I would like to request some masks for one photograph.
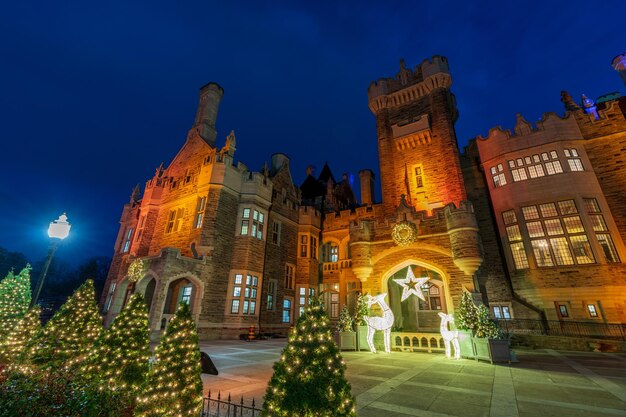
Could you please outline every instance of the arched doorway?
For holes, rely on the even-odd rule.
[[[155,290],[156,288],[156,281],[154,278],[150,278],[145,288],[144,298],[149,312],[151,311],[151,308]]]
[[[200,291],[198,286],[189,278],[183,277],[173,280],[167,287],[166,296],[163,305],[163,310],[161,320],[160,328],[164,329],[174,315],[179,304],[184,303],[189,304],[192,315],[196,316],[198,308]],[[146,291],[149,289],[146,286]]]
[[[406,332],[423,332],[438,331],[440,323],[439,312],[448,312],[445,283],[443,277],[436,271],[427,267],[415,264],[410,264],[398,269],[387,277],[387,289],[389,305],[394,314],[394,330]]]

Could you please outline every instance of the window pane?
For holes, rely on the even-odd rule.
[[[250,304],[250,308],[249,313],[251,314],[255,314],[256,303],[255,301],[251,301]]]
[[[542,217],[553,217],[558,215],[558,213],[556,209],[556,205],[553,203],[545,203],[547,204],[542,204],[539,206],[541,213]]]
[[[553,266],[554,264],[550,252],[547,241],[542,239],[543,240],[534,240],[531,242],[536,261],[539,267]]]
[[[494,306],[493,309],[494,316],[496,319],[500,319],[502,318],[501,314],[501,310],[499,306]]]
[[[513,160],[509,160],[508,163],[510,168],[515,168],[515,161]]]
[[[562,227],[561,222],[559,219],[553,219],[544,221],[547,233],[550,236],[559,235],[563,234],[563,230]]]
[[[567,217],[563,218],[564,223],[566,229],[568,233],[580,233],[584,232],[584,229],[581,221],[579,216],[573,216],[571,217]]]
[[[510,226],[506,227],[507,234],[509,242],[517,241],[522,239],[518,224],[512,226]]]
[[[606,231],[607,227],[602,215],[590,215],[589,217],[592,224],[592,227],[594,231]]]
[[[565,305],[559,305],[559,312],[562,317],[567,317],[569,316],[567,308]]]
[[[573,258],[572,258],[570,250],[569,245],[566,238],[562,237],[563,238],[558,238],[550,239],[550,243],[554,254],[557,265],[570,265],[574,264]]]
[[[568,200],[564,201],[558,201],[559,209],[562,215],[573,214],[578,213],[576,206],[573,200]]]
[[[601,209],[600,211],[599,205],[596,199],[594,198],[585,198],[584,201],[585,209],[587,213],[600,213]]]
[[[571,236],[570,239],[575,259],[578,264],[585,264],[594,263],[595,261],[591,248],[586,235],[579,236]]]
[[[541,222],[537,221],[538,222],[529,222],[527,223],[527,227],[529,235],[531,238],[544,236],[544,232],[542,227]]]
[[[244,314],[248,314],[249,306],[249,302],[246,300],[244,300],[243,305],[243,309],[242,313]]]
[[[523,166],[523,160],[521,158],[517,158],[519,159],[516,159],[517,165],[518,167]]]
[[[302,287],[300,287],[299,290],[299,294],[302,295],[306,295],[306,288]]]
[[[552,151],[550,151],[550,156],[552,159],[556,159],[558,156],[556,151],[554,150]]]
[[[252,288],[251,291],[251,297],[252,299],[256,299],[257,294],[257,290],[256,288]]]
[[[250,285],[251,283],[251,275],[247,275],[246,278],[246,285]]]
[[[540,162],[540,160],[539,155],[535,154],[534,156],[533,154],[533,161],[536,163]]]
[[[589,315],[592,317],[598,317],[598,315],[594,304],[589,304],[588,303],[587,308],[589,312]]]
[[[244,291],[244,296],[245,298],[249,298],[250,296],[250,288],[246,287]]]
[[[234,314],[235,314],[239,312],[239,308],[240,300],[232,300],[231,309],[231,313]]]
[[[547,153],[545,152],[541,154],[542,160],[547,161],[549,158]]]
[[[514,243],[510,245],[510,246],[516,269],[525,269],[529,267],[529,266],[523,243],[519,242],[520,243]]]
[[[530,156],[526,156],[525,158],[524,156],[524,161],[526,165],[531,164],[532,160],[531,162],[531,158]]]
[[[254,210],[253,213],[253,220],[258,220],[258,216],[259,212],[256,210]]]
[[[601,246],[607,262],[620,262],[617,252],[612,240],[611,236],[608,234],[596,234],[597,238],[600,245]]]
[[[241,294],[241,287],[237,286],[235,286],[233,290],[233,296],[235,297],[239,297]]]
[[[504,224],[507,225],[512,224],[517,222],[516,216],[514,210],[509,210],[502,213]]]
[[[236,274],[235,277],[235,284],[242,284],[243,276],[242,274]]]
[[[242,217],[245,219],[248,219],[250,216],[250,209],[248,208],[244,208]]]
[[[253,276],[252,281],[252,286],[257,286],[258,284],[258,278],[257,276]]]
[[[242,220],[241,227],[240,235],[246,235],[248,234],[248,230],[249,222],[248,220]]]
[[[299,300],[299,304],[301,305],[305,305],[306,303],[306,298],[304,297],[300,297]]]
[[[503,317],[506,319],[511,319],[510,308],[507,306],[503,306],[502,309]]]
[[[259,212],[259,223],[264,223],[264,214],[261,212]]]
[[[537,165],[536,164],[535,169],[536,167],[537,177],[541,177],[545,176],[545,173],[542,165]]]
[[[529,206],[527,207],[522,207],[522,209],[523,215],[525,220],[537,219],[539,218],[539,214],[536,206]]]

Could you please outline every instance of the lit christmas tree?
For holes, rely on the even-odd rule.
[[[102,332],[102,321],[95,300],[95,292],[92,280],[86,280],[61,307],[29,346],[29,355],[34,363],[46,366],[58,366],[62,365],[69,366],[81,361],[92,347]]]
[[[481,305],[476,307],[477,315],[477,320],[475,336],[480,338],[484,337],[486,338],[499,339],[503,338],[503,334],[501,330],[497,324],[491,319],[489,310],[485,305]]]
[[[339,318],[337,325],[337,331],[342,332],[348,332],[353,331],[353,320],[346,305],[344,305],[340,313]]]
[[[3,340],[26,314],[28,310],[31,300],[30,275],[31,265],[27,265],[18,275],[14,275],[13,272],[9,272],[5,278],[0,283],[0,342]]]
[[[471,331],[473,335],[476,333],[477,327],[478,317],[478,313],[477,308],[473,301],[471,294],[465,291],[463,291],[460,304],[458,309],[455,315],[455,320],[458,328],[463,330],[467,330]]]
[[[299,318],[289,337],[288,344],[283,351],[280,360],[274,364],[274,372],[267,389],[262,413],[263,417],[281,417],[288,416],[311,417],[356,417],[355,402],[350,385],[345,378],[345,365],[331,334],[330,321],[319,300],[314,299]]]
[[[148,417],[167,417],[198,416],[202,405],[202,386],[200,362],[200,353],[196,328],[188,304],[180,303],[175,316],[170,322],[155,352],[155,361],[149,373],[147,386],[143,394],[138,398],[135,416]]]
[[[93,382],[103,381],[107,388],[113,391],[118,391],[126,398],[132,401],[139,393],[145,382],[149,367],[149,361],[151,354],[150,347],[148,313],[142,294],[134,294],[110,327],[104,331],[93,347],[82,368],[84,375]]]
[[[28,343],[40,332],[41,328],[40,316],[41,310],[39,306],[33,306],[28,312],[9,333],[7,337],[0,341],[0,363],[11,364],[17,364],[22,362],[24,350]]]
[[[371,315],[370,312],[365,295],[359,294],[358,295],[355,311],[355,316],[354,320],[357,325],[366,325],[366,323],[363,318],[363,317]]]

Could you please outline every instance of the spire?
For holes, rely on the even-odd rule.
[[[569,111],[573,111],[580,110],[580,108],[574,101],[568,91],[563,90],[562,92],[561,90],[561,100],[564,105],[566,110]]]

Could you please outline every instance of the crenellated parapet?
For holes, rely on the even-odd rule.
[[[585,139],[591,139],[597,137],[626,131],[626,97],[621,97],[617,99],[603,102],[597,106],[597,116],[580,111],[574,113],[577,122],[581,132]]]
[[[425,60],[413,69],[406,68],[403,59],[400,64],[400,70],[396,76],[391,78],[382,78],[371,83],[368,90],[368,98],[370,110],[375,114],[382,109],[402,106],[417,100],[428,95],[434,90],[440,88],[446,89],[450,87],[452,80],[449,70],[447,57],[437,55]]]
[[[456,266],[464,272],[468,276],[472,276],[483,262],[482,244],[481,243],[477,221],[474,212],[473,205],[468,201],[462,201],[457,209],[453,204],[446,207],[444,212],[453,256],[453,260]]]
[[[503,129],[499,126],[490,129],[488,135],[485,137],[479,135],[475,139],[483,162],[503,154],[527,148],[533,146],[565,140],[578,140],[583,138],[575,117],[569,111],[563,118],[553,112],[543,113],[541,120],[534,126],[518,113],[516,117],[516,125],[513,131]]]

